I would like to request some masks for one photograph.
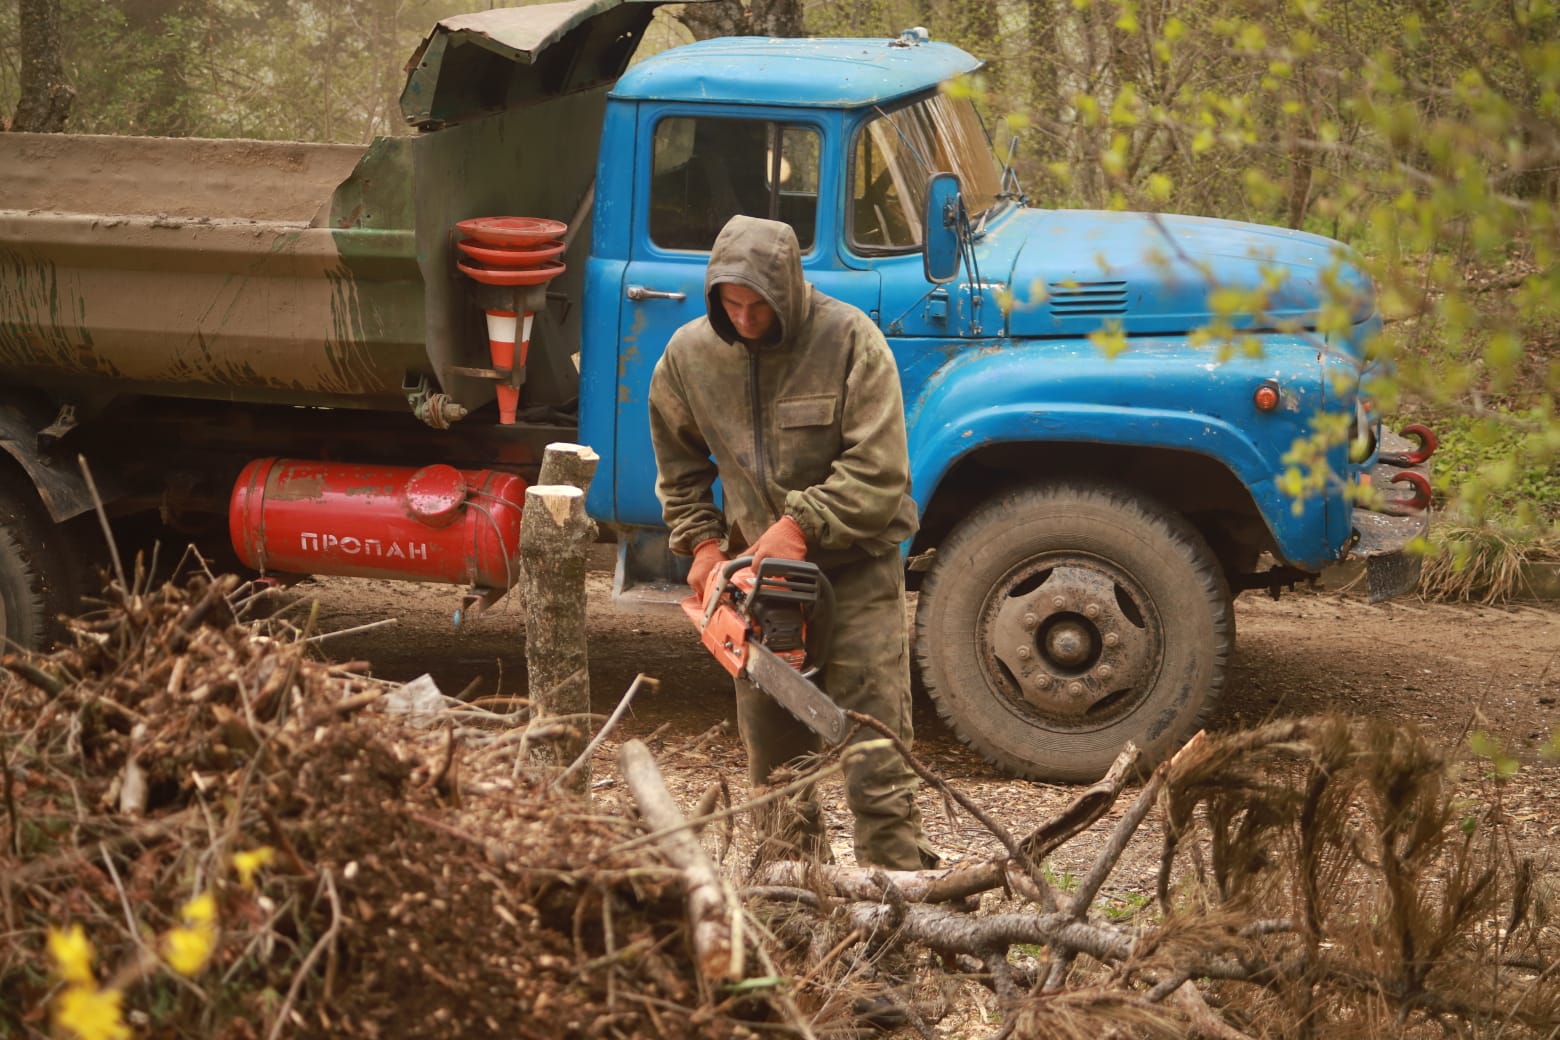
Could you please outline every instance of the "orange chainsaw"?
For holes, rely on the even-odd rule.
[[[699,632],[706,648],[729,673],[750,681],[830,744],[840,743],[850,730],[850,723],[841,708],[811,680],[818,672],[813,662],[824,659],[833,605],[832,586],[814,563],[766,557],[756,568],[748,571],[752,556],[735,558],[722,566],[716,585],[704,605],[691,595],[680,604]]]

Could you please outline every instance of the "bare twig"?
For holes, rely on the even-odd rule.
[[[384,627],[398,623],[398,618],[386,618],[352,627],[320,633],[301,639],[300,642],[306,645],[316,644],[343,636],[352,635]]]
[[[1118,822],[1105,846],[1097,856],[1089,872],[1079,884],[1071,904],[1071,913],[1076,918],[1083,919],[1100,888],[1115,868],[1131,839],[1153,806],[1164,783],[1170,763],[1163,763],[1153,772],[1134,803]]]
[[[186,808],[168,816],[147,822],[98,840],[99,849],[115,849],[158,837],[181,828],[196,816],[196,809]],[[7,871],[7,882],[17,885],[27,884],[54,872],[85,861],[89,855],[79,848],[72,847],[53,856],[37,859]]]
[[[804,1040],[817,1040],[808,1021],[785,990],[781,990],[776,995],[776,999],[788,1022]],[[755,955],[766,974],[776,976],[780,974],[764,943],[757,943],[755,947]]]
[[[707,816],[684,821],[665,832],[658,831],[631,839],[612,848],[608,854],[617,854],[655,842],[672,831],[701,828],[711,823],[729,818],[784,798],[815,785],[819,781],[843,770],[843,763],[835,761],[808,771],[799,778],[784,786],[768,790],[762,795]],[[868,742],[853,747],[863,748],[875,745],[881,746],[881,742]]]
[[[342,915],[338,896],[330,869],[323,871],[323,882],[331,909],[331,921],[326,931],[310,950],[294,976],[288,992],[267,1035],[267,1040],[276,1040],[288,1020],[303,984],[322,953],[329,951],[334,956],[335,943],[340,931]]]
[[[642,683],[648,683],[652,692],[659,687],[659,681],[639,672],[609,717],[576,759],[572,762],[549,784],[555,790],[560,790],[571,776],[584,767],[604,741],[607,736],[626,713]]]
[[[3,777],[4,803],[6,807],[9,829],[6,847],[10,855],[19,857],[21,853],[21,822],[15,794],[14,783],[15,779],[10,766],[6,739],[0,737],[0,773]]]
[[[78,455],[78,463],[94,505],[94,510],[103,533],[119,585],[128,594],[131,590],[105,509],[103,502],[97,488],[88,463],[84,455]]]

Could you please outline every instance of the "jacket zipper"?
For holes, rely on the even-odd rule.
[[[749,345],[747,349],[750,369],[750,400],[753,422],[753,446],[755,458],[755,468],[758,487],[763,500],[771,512],[771,522],[779,518],[779,513],[769,493],[765,468],[765,458],[762,432],[763,426],[763,418],[760,389],[760,370],[758,348]]]

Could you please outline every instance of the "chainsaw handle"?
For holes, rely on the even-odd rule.
[[[752,563],[753,557],[748,555],[734,558],[728,561],[719,568],[719,580],[704,604],[703,623],[708,624],[733,576],[740,570]]]

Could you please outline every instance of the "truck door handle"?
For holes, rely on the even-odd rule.
[[[662,299],[678,301],[684,301],[687,297],[686,293],[678,291],[667,292],[650,289],[640,285],[629,285],[626,291],[627,298],[635,301],[653,299]]]

